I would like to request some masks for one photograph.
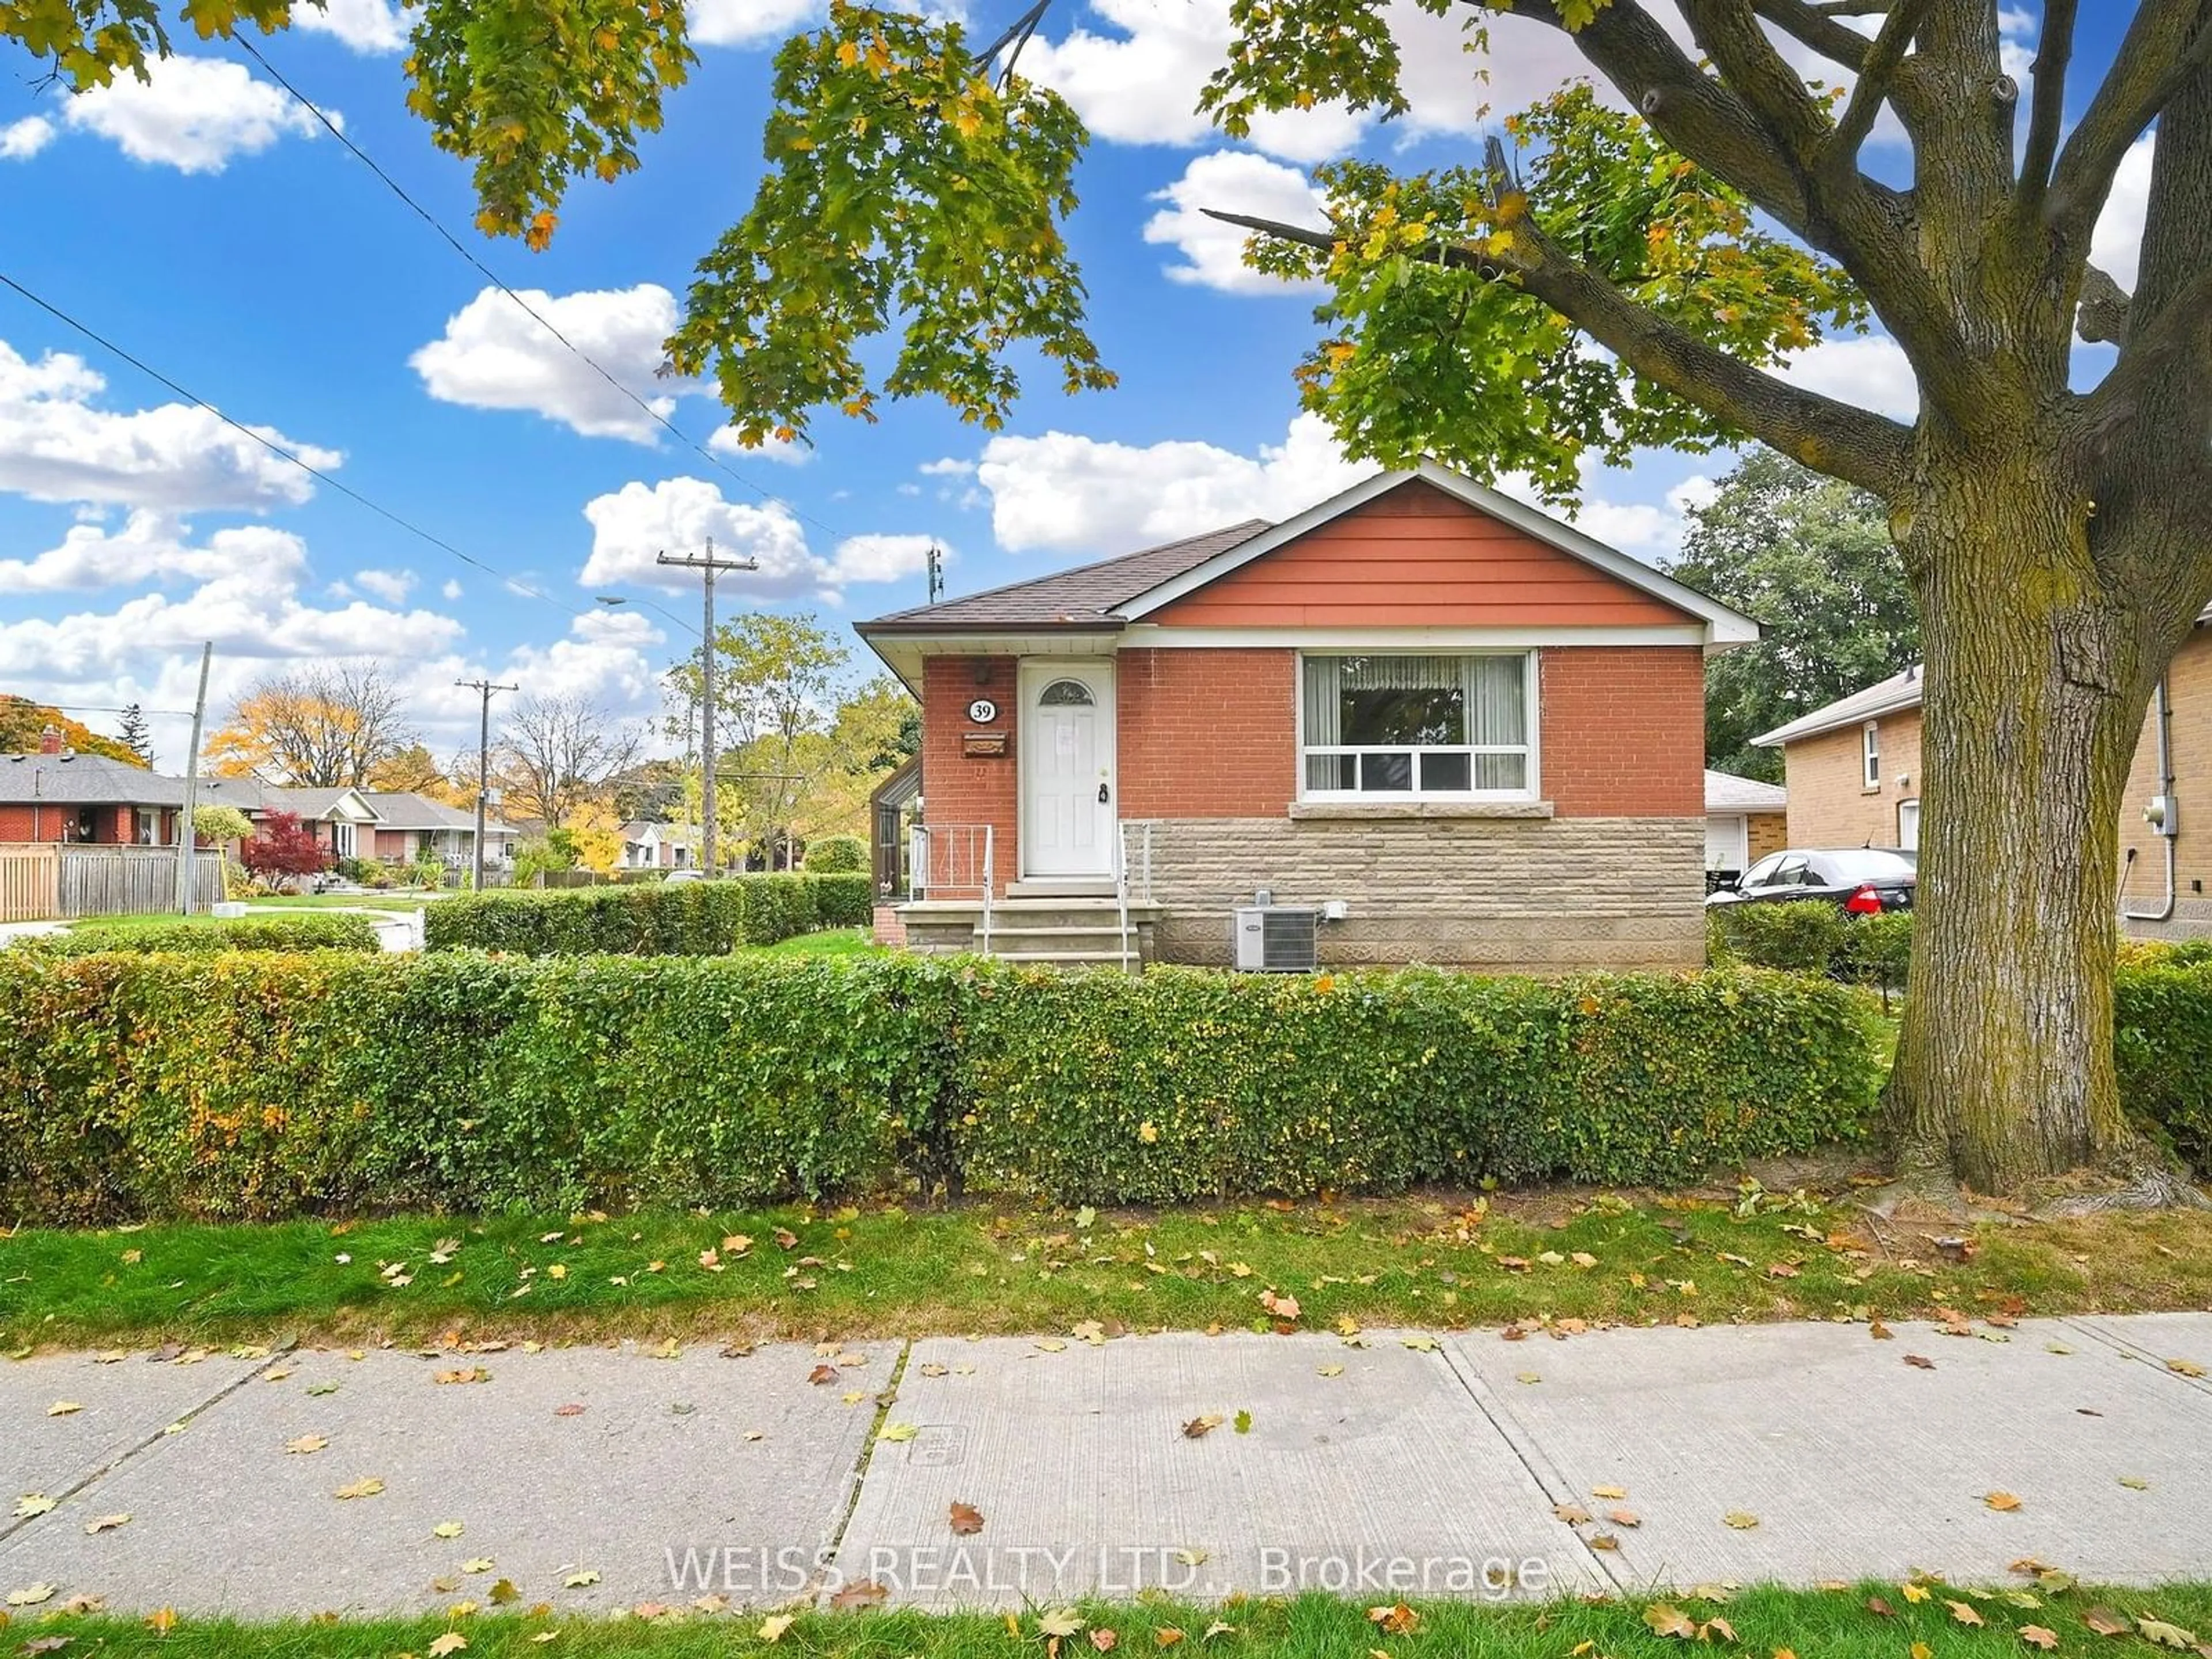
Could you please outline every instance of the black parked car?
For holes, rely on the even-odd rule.
[[[1824,901],[1858,915],[1912,908],[1917,884],[1917,854],[1910,849],[1883,848],[1838,849],[1784,849],[1759,860],[1733,885],[1709,895],[1707,906],[1772,902]]]

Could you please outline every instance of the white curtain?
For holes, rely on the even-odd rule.
[[[1364,690],[1461,690],[1465,713],[1464,731],[1453,742],[1478,745],[1522,745],[1527,742],[1525,657],[1519,654],[1475,655],[1307,657],[1304,665],[1304,741],[1309,747],[1331,747],[1343,744],[1344,694]]]

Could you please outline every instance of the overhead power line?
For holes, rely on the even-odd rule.
[[[768,503],[781,508],[832,538],[843,539],[844,533],[750,479],[678,427],[671,419],[566,336],[549,318],[504,281],[476,252],[419,202],[317,105],[283,75],[253,44],[241,34],[235,40],[268,74],[291,97],[434,232],[479,275],[649,419],[705,461]]]
[[[517,576],[483,561],[304,459],[294,451],[231,416],[2,270],[0,283],[80,335],[161,386],[188,404],[207,412],[288,464],[418,539],[481,573],[496,579],[510,589],[580,618],[596,614],[591,610],[571,605]]]

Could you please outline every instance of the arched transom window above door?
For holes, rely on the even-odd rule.
[[[1041,692],[1038,700],[1040,707],[1093,707],[1096,700],[1090,688],[1081,681],[1071,678],[1061,678],[1051,682]]]

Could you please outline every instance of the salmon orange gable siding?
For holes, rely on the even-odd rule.
[[[1423,480],[1413,480],[1244,565],[1146,618],[1155,624],[1196,627],[1529,626],[1680,626],[1698,619],[1451,496]]]

